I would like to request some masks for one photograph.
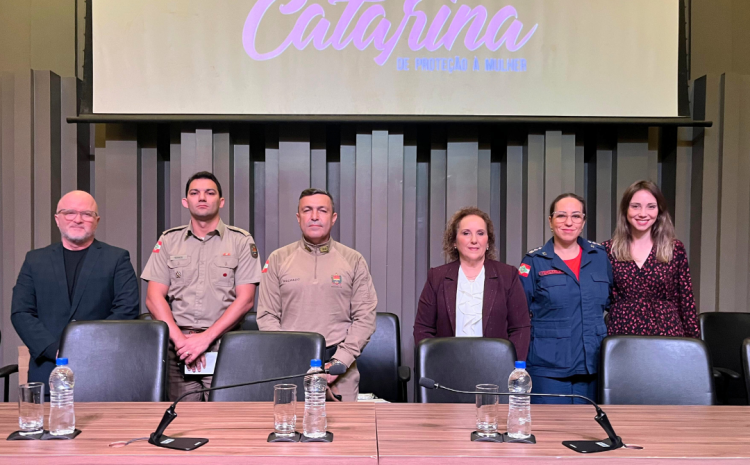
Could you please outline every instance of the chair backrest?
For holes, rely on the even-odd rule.
[[[700,314],[699,319],[701,331],[701,336],[708,348],[713,366],[731,370],[743,376],[743,369],[741,351],[743,341],[750,336],[750,313],[718,312],[708,312]],[[748,400],[745,384],[741,378],[737,380],[726,377],[722,380],[721,401],[727,404],[747,404]]]
[[[169,336],[167,324],[160,321],[130,320],[108,320],[104,321],[79,321],[68,324],[62,335],[58,356],[69,358],[69,365],[75,374],[75,402],[135,402],[162,401],[166,400],[167,383],[167,364]]]
[[[400,330],[398,317],[391,313],[377,313],[376,320],[376,329],[370,340],[357,360],[357,368],[360,374],[359,393],[373,393],[379,398],[394,402],[400,401],[400,383],[397,369],[400,365]]]
[[[746,389],[748,398],[750,399],[750,338],[746,338],[743,342],[742,349],[742,353],[743,369],[746,385]]]
[[[612,336],[604,339],[601,350],[601,366],[599,379],[600,389],[600,401],[604,404],[670,405],[712,405],[715,401],[711,362],[705,343],[700,340],[689,338],[650,336]]]
[[[416,383],[422,377],[430,378],[440,384],[456,389],[474,391],[477,384],[497,384],[501,392],[507,391],[509,374],[513,371],[516,354],[513,344],[505,339],[449,337],[425,339],[418,344],[416,356]],[[449,392],[444,390],[434,390],[418,386],[417,391],[417,402],[428,403],[475,403],[475,396]],[[509,398],[501,396],[500,403],[507,403]]]
[[[242,322],[241,326],[241,330],[246,331],[258,331],[259,329],[257,322],[257,312],[248,312],[245,316]]]
[[[230,385],[271,378],[304,373],[309,370],[311,359],[325,359],[325,339],[320,334],[305,332],[280,332],[238,331],[225,334],[221,342],[211,387]],[[297,400],[304,400],[303,376],[298,378],[209,392],[209,401],[273,401],[274,384],[297,384]]]

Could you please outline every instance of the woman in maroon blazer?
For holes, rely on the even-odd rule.
[[[439,337],[483,337],[508,339],[514,344],[518,360],[525,360],[528,352],[530,333],[530,320],[526,297],[516,268],[496,261],[494,226],[486,213],[475,207],[465,207],[457,212],[448,223],[443,240],[444,253],[450,263],[429,270],[427,280],[420,298],[414,328],[415,344],[426,338]]]

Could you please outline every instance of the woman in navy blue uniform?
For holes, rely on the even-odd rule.
[[[557,197],[550,207],[549,224],[554,236],[545,245],[527,253],[518,269],[528,302],[531,320],[531,341],[527,361],[527,369],[533,379],[533,393],[576,394],[596,399],[599,361],[601,340],[608,334],[603,315],[609,304],[612,279],[612,269],[604,247],[580,237],[586,219],[586,208],[584,198],[568,192]],[[532,403],[585,403],[577,399],[532,397]]]

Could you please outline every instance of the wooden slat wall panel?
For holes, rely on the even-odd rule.
[[[48,71],[34,71],[34,101],[33,116],[34,120],[33,143],[33,186],[34,194],[33,201],[34,241],[35,247],[43,247],[60,240],[59,230],[55,225],[54,214],[57,203],[61,196],[61,146],[61,128],[60,123],[61,113],[60,77]]]
[[[516,267],[528,249],[541,246],[548,237],[548,203],[561,192],[577,192],[589,201],[588,223],[583,234],[596,241],[610,239],[621,194],[631,182],[647,177],[661,184],[673,210],[677,234],[688,248],[700,311],[746,311],[750,290],[750,265],[738,251],[750,247],[750,90],[750,76],[714,75],[697,80],[692,84],[695,117],[714,121],[712,129],[686,129],[606,127],[471,127],[446,125],[366,126],[315,124],[262,124],[78,125],[77,129],[63,120],[75,110],[75,78],[59,78],[46,71],[3,75],[0,83],[0,217],[2,265],[0,269],[3,343],[0,359],[6,364],[15,361],[14,334],[9,318],[11,291],[27,250],[58,240],[51,218],[57,197],[76,187],[90,189],[99,203],[102,220],[96,237],[128,250],[139,274],[161,229],[187,223],[189,214],[181,205],[186,179],[198,170],[212,170],[222,182],[226,204],[221,218],[252,232],[263,260],[274,250],[301,237],[294,215],[300,191],[308,185],[328,189],[335,198],[339,217],[333,236],[363,254],[370,266],[380,301],[379,309],[400,316],[403,364],[413,365],[413,323],[429,267],[443,265],[442,239],[447,219],[461,206],[476,205],[489,213],[495,224],[500,259]]]

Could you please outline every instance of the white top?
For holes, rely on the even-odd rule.
[[[482,337],[482,313],[485,271],[484,266],[474,281],[469,281],[460,266],[459,271],[456,304],[456,337]]]

